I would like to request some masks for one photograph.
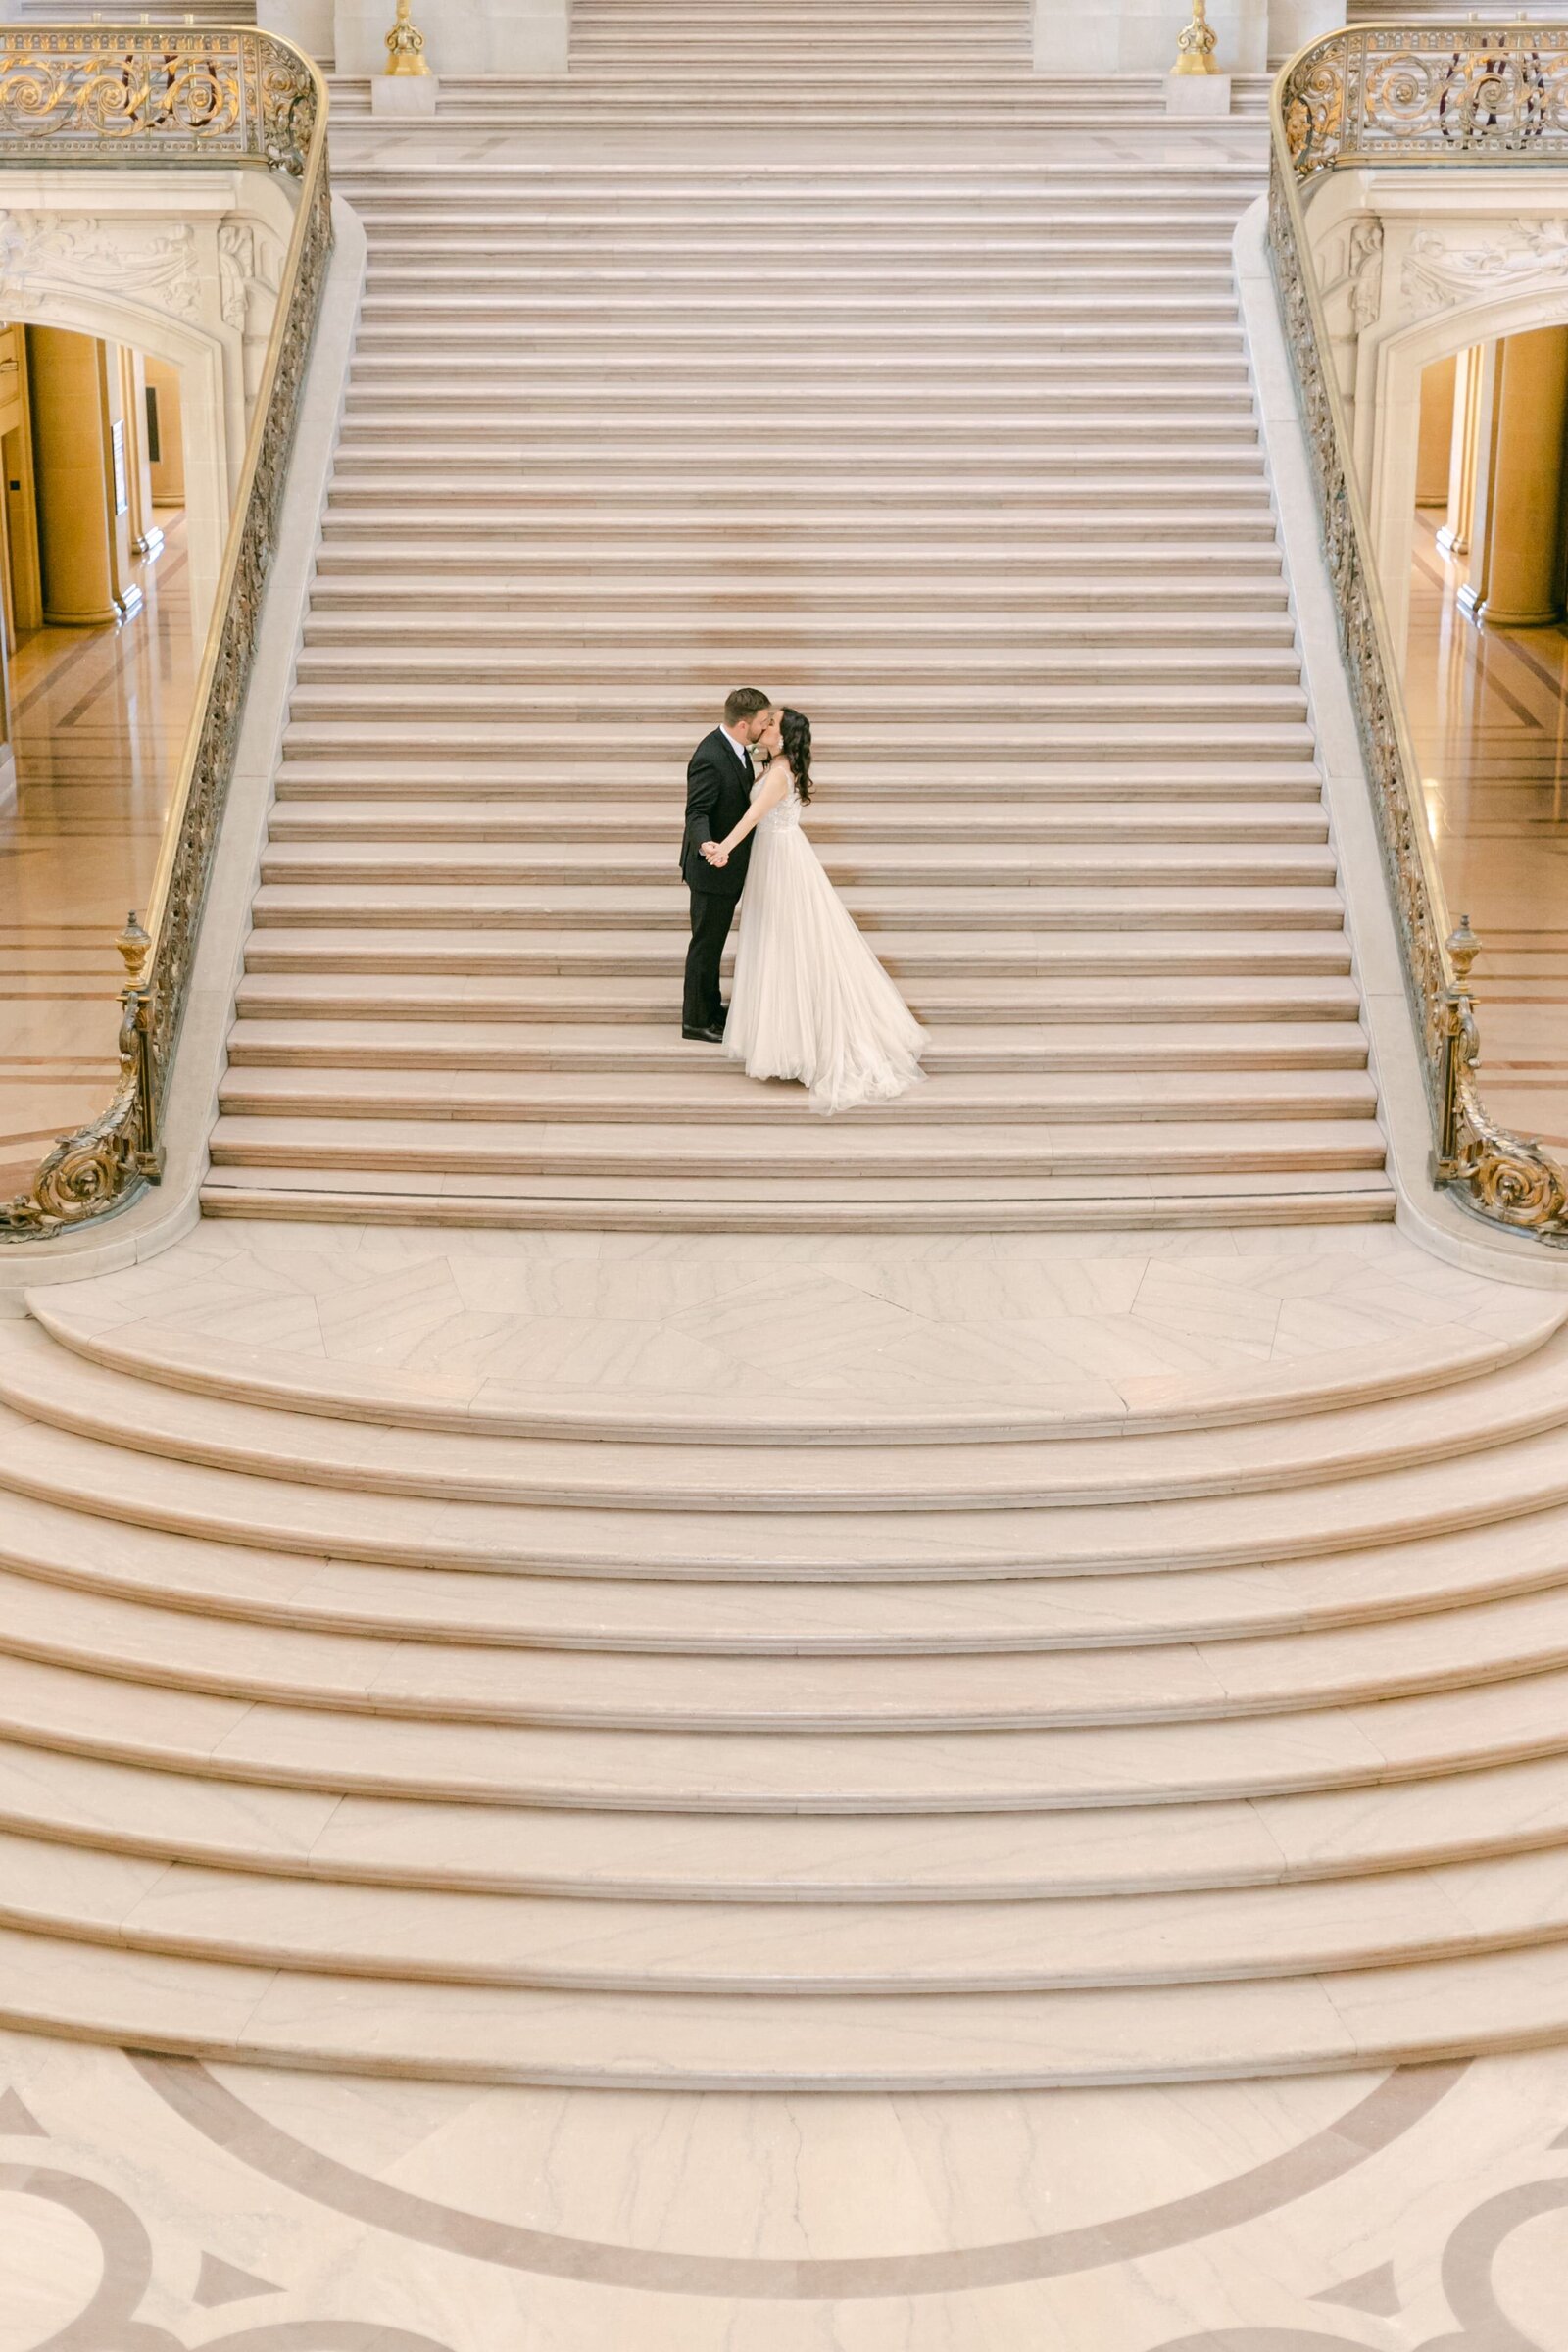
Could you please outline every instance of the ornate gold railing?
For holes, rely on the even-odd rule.
[[[1464,917],[1453,927],[1425,819],[1422,786],[1401,692],[1400,668],[1371,555],[1372,541],[1305,229],[1302,187],[1336,166],[1562,163],[1568,159],[1568,27],[1458,20],[1413,25],[1377,24],[1345,28],[1308,45],[1277,77],[1273,93],[1268,242],[1314,475],[1342,642],[1424,1057],[1433,1127],[1432,1178],[1484,1218],[1557,1243],[1568,1241],[1568,1173],[1544,1149],[1500,1127],[1486,1111],[1474,1073],[1480,1046],[1469,976],[1479,946]]]
[[[287,41],[252,28],[210,30],[80,24],[50,28],[0,24],[0,163],[248,165],[288,174],[301,182],[295,218],[179,771],[144,928],[134,915],[117,943],[126,964],[117,1092],[101,1117],[58,1144],[43,1161],[29,1191],[0,1207],[0,1242],[45,1238],[121,1206],[161,1172],[165,1106],[209,879],[228,793],[306,364],[331,243],[325,86],[315,66]]]

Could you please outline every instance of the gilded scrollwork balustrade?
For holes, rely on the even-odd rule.
[[[1464,917],[1453,927],[1425,818],[1422,786],[1402,696],[1400,671],[1372,557],[1372,541],[1306,231],[1302,190],[1333,168],[1417,164],[1509,166],[1568,163],[1568,27],[1457,18],[1446,23],[1360,24],[1310,43],[1277,77],[1273,95],[1268,244],[1313,472],[1343,648],[1424,1060],[1433,1128],[1432,1178],[1482,1218],[1558,1245],[1568,1241],[1568,1173],[1539,1144],[1510,1133],[1488,1114],[1475,1077],[1480,1042],[1469,974],[1480,946]]]
[[[54,1146],[26,1193],[0,1206],[0,1241],[43,1240],[121,1207],[162,1171],[165,1109],[207,890],[231,780],[304,375],[331,244],[325,87],[315,66],[287,41],[251,28],[202,29],[82,24],[47,27],[0,24],[0,164],[249,166],[284,174],[300,183],[293,226],[187,734],[144,930],[134,915],[117,943],[125,964],[118,1089],[102,1116]]]

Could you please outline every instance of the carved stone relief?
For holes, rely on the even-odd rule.
[[[21,291],[64,283],[132,298],[181,320],[198,321],[202,307],[195,229],[188,223],[153,224],[23,211],[0,212],[0,285]]]
[[[1568,279],[1568,220],[1560,217],[1537,220],[1515,220],[1489,235],[1455,240],[1430,228],[1418,228],[1410,237],[1400,273],[1403,314],[1411,320],[1501,288],[1511,292],[1557,285]]]
[[[1385,231],[1383,221],[1375,217],[1352,225],[1349,242],[1349,308],[1351,326],[1356,333],[1364,332],[1378,321],[1382,306]]]

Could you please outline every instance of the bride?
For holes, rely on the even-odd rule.
[[[758,742],[769,761],[752,788],[749,810],[722,842],[703,845],[710,861],[722,866],[738,844],[756,829],[741,908],[741,928],[722,1050],[753,1077],[798,1079],[809,1088],[809,1107],[828,1114],[867,1102],[893,1100],[918,1081],[926,1038],[837,895],[801,824],[802,809],[811,799],[811,728],[803,713],[783,709]]]

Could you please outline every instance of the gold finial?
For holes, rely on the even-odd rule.
[[[1173,70],[1177,75],[1208,75],[1217,72],[1213,59],[1218,36],[1206,20],[1206,0],[1192,0],[1193,14],[1191,21],[1177,36],[1178,57]]]
[[[138,982],[152,943],[135,910],[128,914],[124,929],[118,937],[115,944],[123,961],[132,984]]]
[[[1483,943],[1472,930],[1468,913],[1459,915],[1457,923],[1446,944],[1454,971],[1456,984],[1461,989],[1468,989],[1471,968],[1482,951]]]
[[[430,70],[424,56],[424,36],[412,23],[411,10],[412,0],[397,0],[395,25],[385,38],[390,60],[386,69],[387,75],[428,76]]]

